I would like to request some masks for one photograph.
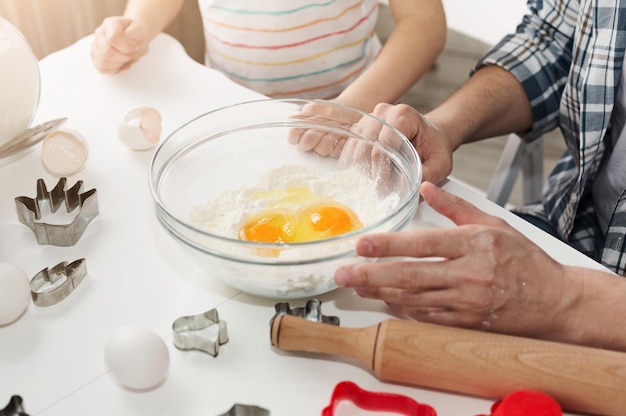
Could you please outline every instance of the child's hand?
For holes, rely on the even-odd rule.
[[[396,131],[384,124],[380,120],[350,109],[321,102],[314,102],[304,106],[301,111],[293,118],[312,125],[317,124],[324,126],[323,130],[313,127],[299,127],[291,129],[288,139],[289,143],[296,145],[303,152],[314,152],[320,156],[338,159],[339,165],[344,167],[357,166],[360,172],[375,178],[382,191],[397,179],[397,173],[393,166],[393,162],[390,157],[382,147],[386,147],[388,151],[398,150],[402,145],[408,145]],[[337,131],[332,131],[332,127],[336,127]]]
[[[319,124],[327,127],[324,130],[304,127],[300,128],[293,128],[290,132],[288,140],[292,144],[297,145],[300,150],[307,152],[312,151],[323,157],[329,157],[338,158],[344,145],[349,138],[342,133],[329,131],[331,127],[337,127],[338,130],[350,130],[354,123],[358,122],[361,114],[350,111],[342,111],[341,107],[321,102],[314,102],[304,106],[299,114],[295,115],[293,118],[308,124]]]
[[[116,73],[128,67],[146,52],[149,40],[141,24],[134,20],[119,16],[106,18],[103,22],[95,31],[95,35],[91,55],[95,66],[101,73]]]

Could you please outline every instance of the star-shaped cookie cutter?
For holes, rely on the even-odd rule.
[[[15,198],[16,207],[19,221],[30,228],[34,233],[38,243],[42,245],[69,246],[74,246],[81,237],[91,220],[99,214],[97,201],[96,188],[82,193],[83,181],[78,181],[69,189],[65,190],[67,179],[63,176],[51,191],[47,190],[44,180],[40,178],[37,182],[37,196],[33,198],[21,196]],[[45,201],[49,202],[50,211],[55,214],[61,205],[65,205],[68,213],[78,208],[78,212],[72,221],[66,224],[54,224],[41,222],[41,211],[40,204]]]
[[[304,307],[296,307],[292,308],[288,302],[280,302],[274,305],[276,313],[272,319],[272,320],[278,316],[286,314],[296,316],[311,321],[320,322],[335,325],[340,325],[340,319],[336,316],[330,316],[322,314],[321,309],[321,301],[318,299],[309,299]]]
[[[184,316],[178,318],[172,323],[173,335],[173,342],[176,347],[181,350],[199,350],[215,357],[218,355],[220,346],[228,342],[227,323],[219,318],[218,310],[214,308],[198,315]],[[211,331],[217,329],[216,333]]]
[[[59,263],[50,269],[46,268],[37,273],[30,281],[32,299],[36,306],[44,307],[53,305],[58,303],[67,297],[84,279],[87,273],[86,260],[83,258],[70,263],[64,262]]]

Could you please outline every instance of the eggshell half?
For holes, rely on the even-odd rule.
[[[118,136],[121,142],[131,150],[147,150],[154,147],[159,143],[162,130],[162,118],[160,113],[155,109],[151,107],[138,107],[128,111],[118,125]]]
[[[60,176],[71,175],[81,170],[85,165],[88,155],[88,146],[86,141],[83,136],[74,131],[68,130],[56,130],[49,134],[42,142],[41,155],[41,159],[44,166],[52,175]]]

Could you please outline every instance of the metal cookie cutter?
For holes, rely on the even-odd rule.
[[[22,398],[17,395],[13,395],[10,399],[9,403],[7,405],[4,409],[0,409],[0,416],[28,416],[22,404],[23,402]]]
[[[345,381],[337,384],[332,394],[330,403],[322,412],[322,416],[333,416],[336,408],[341,401],[348,400],[352,402],[358,407],[365,410],[370,410],[378,412],[383,411],[406,416],[437,416],[435,410],[430,406],[418,403],[410,397],[398,394],[366,391],[362,389],[352,382]]]
[[[267,409],[254,405],[234,404],[229,411],[225,413],[217,416],[269,416],[270,412]]]
[[[227,326],[225,321],[219,319],[218,311],[214,308],[204,313],[196,315],[180,317],[173,322],[172,327],[174,335],[173,338],[174,345],[181,350],[197,350],[208,353],[214,357],[218,355],[220,346],[228,342]],[[217,333],[212,333],[211,330],[213,326],[217,326]]]
[[[307,320],[331,324],[334,325],[340,325],[340,317],[323,315],[321,311],[321,301],[317,299],[312,299],[307,301],[306,305],[303,307],[299,307],[291,308],[288,302],[280,302],[275,305],[275,309],[276,313],[272,320],[277,316],[287,314],[303,318]]]
[[[32,299],[35,305],[43,307],[50,306],[60,302],[68,296],[84,279],[87,273],[86,262],[84,258],[71,263],[63,262],[59,263],[50,269],[46,268],[37,273],[30,281]]]
[[[30,228],[34,233],[39,244],[43,245],[47,244],[58,246],[73,246],[81,237],[91,220],[97,216],[99,212],[97,202],[96,188],[82,193],[83,182],[79,181],[69,189],[65,190],[66,178],[62,177],[51,191],[47,190],[44,180],[40,178],[37,182],[37,198],[32,198],[21,196],[15,198],[16,207],[19,221]],[[38,221],[41,217],[40,203],[48,201],[52,213],[56,212],[62,204],[66,204],[67,214],[78,208],[78,212],[72,221],[67,224],[52,224]]]

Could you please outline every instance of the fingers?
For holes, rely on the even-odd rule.
[[[374,110],[373,115],[380,118],[403,133],[416,149],[422,162],[422,176],[424,181],[438,183],[449,175],[452,169],[452,150],[448,138],[425,117],[412,107],[404,104],[393,105],[387,104],[378,104]],[[384,128],[380,135],[386,139]]]
[[[110,48],[123,55],[129,56],[136,52],[139,42],[137,38],[139,29],[134,25],[132,20],[124,18],[106,18],[102,26],[104,36]]]
[[[289,141],[297,143],[298,148],[302,151],[307,152],[313,151],[323,157],[331,157],[338,158],[347,139],[347,137],[317,129],[293,129],[290,133],[289,137],[290,137]]]
[[[433,209],[451,220],[457,225],[477,224],[490,225],[503,224],[502,220],[486,213],[465,200],[449,193],[437,186],[428,182],[423,182],[420,188],[420,192],[424,199]]]
[[[360,139],[352,138],[347,140],[340,152],[339,159],[340,166],[349,166],[351,165],[360,166],[363,172],[369,172],[370,168],[370,156],[372,147],[371,143],[364,142]]]
[[[356,249],[358,255],[365,257],[411,257],[419,259],[428,258],[442,258],[453,259],[463,256],[472,250],[467,237],[467,230],[456,228],[427,229],[368,235],[363,237],[357,242]]]
[[[394,310],[402,314],[418,321],[441,325],[472,329],[482,329],[486,330],[490,329],[491,323],[483,314],[475,314],[470,312],[454,310],[438,307],[415,307],[389,302],[385,302]]]
[[[422,161],[422,177],[423,181],[427,181],[433,183],[439,183],[448,177],[452,170],[452,158],[451,153],[449,154],[442,153],[441,158],[437,155],[424,156],[425,152],[421,152],[420,157]]]
[[[425,258],[441,258],[452,259],[461,257],[473,251],[472,243],[475,228],[463,228],[454,227],[450,228],[413,230],[400,232],[368,235],[363,237],[357,242],[356,251],[358,255],[366,257],[402,257]],[[421,192],[426,202],[435,210],[451,219],[456,225],[495,225],[500,226],[507,224],[502,220],[485,213],[466,201],[445,191],[433,184],[426,182],[421,185]]]
[[[303,106],[299,113],[295,114],[291,118],[295,120],[300,120],[305,127],[295,127],[291,129],[288,135],[288,142],[297,146],[301,151],[308,152],[312,151],[323,157],[328,157],[339,158],[342,150],[345,144],[349,139],[350,132],[354,123],[360,118],[360,114],[352,111],[345,110],[341,107],[322,102],[311,102]],[[344,135],[342,131],[346,132]]]
[[[101,73],[116,73],[128,66],[144,53],[147,43],[142,28],[137,24],[133,20],[121,17],[111,17],[104,20],[101,26],[96,29],[91,54],[95,66]]]
[[[405,261],[354,265],[338,269],[335,275],[335,282],[341,287],[352,287],[359,296],[383,301],[395,310],[420,321],[442,324],[487,329],[494,312],[492,289],[488,284],[467,286],[460,286],[459,282],[466,281],[468,276],[475,273],[467,268],[464,259],[456,260],[422,261]]]
[[[448,288],[451,281],[448,273],[441,266],[440,261],[399,261],[395,262],[365,263],[341,267],[336,270],[334,278],[337,285],[341,287],[352,287],[361,289],[361,293],[368,293],[368,297],[378,297],[380,288],[385,288],[390,291],[398,291],[408,289],[413,293],[422,293],[428,291]]]
[[[376,159],[379,155],[372,151],[374,142],[396,149],[400,148],[405,141],[401,136],[404,135],[416,149],[422,162],[422,174],[423,180],[437,183],[447,177],[452,170],[452,151],[449,139],[423,116],[411,107],[403,104],[393,105],[382,103],[376,106],[371,117],[361,117],[359,113],[351,113],[337,108],[325,106],[321,103],[315,103],[303,107],[301,113],[293,117],[315,123],[316,117],[324,124],[352,130],[356,134],[370,140],[355,141],[352,146],[339,147],[340,141],[326,137],[318,132],[314,134],[308,133],[306,127],[294,128],[288,138],[289,143],[297,144],[302,151],[314,151],[320,155],[336,157],[339,153],[337,149],[341,149],[340,161],[342,165],[369,163],[374,170],[373,175],[385,168],[385,162]],[[350,137],[347,142],[354,141]],[[403,135],[397,135],[398,130]]]

